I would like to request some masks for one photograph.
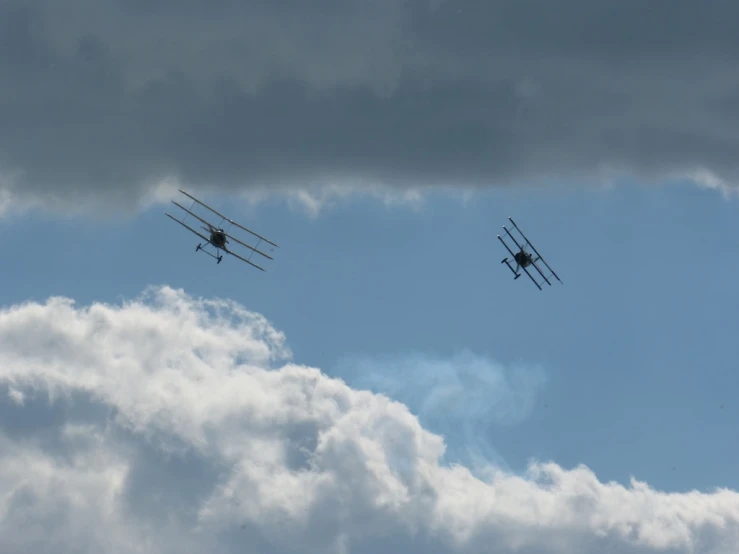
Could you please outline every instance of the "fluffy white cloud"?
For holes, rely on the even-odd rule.
[[[284,336],[262,317],[228,301],[195,299],[164,286],[121,306],[97,304],[82,308],[63,298],[9,307],[0,312],[0,381],[6,390],[0,402],[0,551],[9,553],[60,552],[152,552],[355,553],[397,552],[427,554],[498,552],[543,553],[572,552],[729,554],[739,541],[739,494],[725,489],[711,493],[665,494],[636,481],[628,487],[599,481],[585,466],[567,470],[552,463],[534,464],[523,477],[498,470],[485,482],[464,467],[443,465],[444,439],[425,430],[404,405],[377,394],[353,389],[313,368],[293,364]]]
[[[0,5],[0,202],[67,210],[72,206],[133,210],[150,201],[161,181],[177,180],[194,189],[206,186],[228,191],[283,190],[312,206],[327,195],[335,198],[360,187],[384,198],[405,199],[405,189],[436,187],[473,187],[529,182],[542,176],[590,182],[613,172],[637,173],[644,179],[678,175],[710,175],[710,180],[734,186],[737,178],[737,34],[732,23],[739,15],[739,5],[729,1],[661,0],[623,0],[594,3],[590,0],[529,0],[316,0],[311,2],[250,0],[228,2],[221,0],[5,0]]]

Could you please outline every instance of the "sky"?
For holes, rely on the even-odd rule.
[[[560,2],[556,11],[543,2],[448,0],[296,2],[10,0],[0,3],[0,227],[6,249],[0,263],[0,548],[4,552],[218,552],[362,554],[372,552],[440,554],[502,553],[729,554],[739,540],[737,360],[735,283],[739,270],[736,182],[737,38],[730,26],[739,7],[730,2]],[[279,244],[261,272],[226,255],[221,264],[194,250],[199,240],[163,214],[180,215],[171,198],[190,206],[176,189],[190,191],[220,211]],[[563,281],[541,291],[500,264],[506,252],[496,238],[512,216]]]

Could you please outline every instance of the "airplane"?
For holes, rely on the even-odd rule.
[[[505,263],[515,275],[514,280],[518,279],[521,275],[519,268],[523,270],[540,290],[542,290],[541,284],[545,282],[551,286],[551,283],[548,278],[554,276],[561,284],[562,281],[533,246],[513,220],[509,217],[508,219],[523,239],[524,244],[520,245],[507,228],[503,226],[507,236],[511,239],[518,249],[516,253],[509,247],[499,234],[497,237],[505,247],[511,255],[516,263],[516,267],[514,270],[508,257],[504,258],[501,263]],[[542,283],[537,282],[528,270],[529,267],[534,267],[543,278]],[[537,262],[542,262],[551,273],[547,277],[542,271],[537,264]],[[533,254],[525,251],[527,244],[533,250]]]
[[[181,193],[193,200],[191,209],[186,208],[174,200],[171,202],[187,213],[182,221],[167,213],[166,215],[203,239],[206,243],[199,243],[195,250],[204,252],[217,260],[217,265],[222,261],[223,255],[219,253],[221,251],[233,256],[260,270],[265,271],[263,268],[251,261],[252,254],[257,253],[266,258],[272,260],[273,258],[257,248],[262,241],[279,248],[277,244],[237,223],[218,212],[214,209],[185,191],[178,189]],[[229,223],[229,231],[231,226],[235,226],[251,234],[259,239],[256,248],[232,236],[221,227],[224,221]],[[203,218],[192,212],[192,208],[196,203],[206,208],[222,219],[217,227]],[[248,259],[236,254],[227,245],[232,241],[247,248],[252,251]],[[208,233],[208,237],[183,222],[188,214],[207,226],[200,227]],[[215,254],[204,249],[210,245],[215,249]]]

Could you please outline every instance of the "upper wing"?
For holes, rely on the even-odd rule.
[[[186,228],[201,238],[206,242],[210,242],[208,241],[210,240],[200,233],[181,221],[177,219],[168,213],[164,213],[166,215]]]
[[[187,196],[197,203],[201,205],[231,224],[236,226],[245,231],[274,246],[279,248],[279,245],[234,221],[220,213],[213,208],[184,191],[179,189],[181,193],[185,194]]]
[[[193,212],[184,207],[176,201],[172,200],[173,205],[174,204],[189,214],[203,223],[207,225],[211,228],[215,228],[215,226]]]
[[[273,261],[273,258],[267,254],[253,247],[226,233],[224,233],[229,239]],[[189,214],[210,227],[216,227],[193,212],[184,207],[176,201],[172,200],[172,203],[176,205]]]

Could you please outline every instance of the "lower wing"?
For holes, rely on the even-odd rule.
[[[210,240],[203,235],[186,224],[167,213],[164,213],[173,220],[180,224],[201,238],[206,242],[210,243]]]

